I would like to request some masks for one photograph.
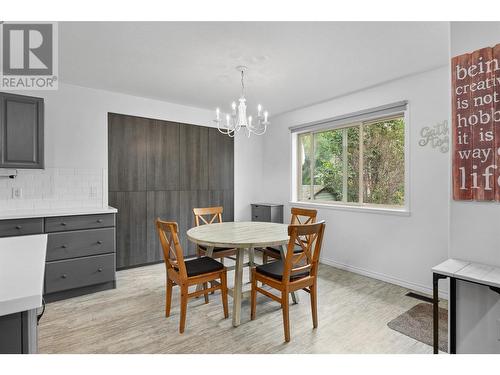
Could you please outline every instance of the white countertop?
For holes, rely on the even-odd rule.
[[[500,267],[495,267],[495,266],[471,262],[458,259],[450,259],[432,268],[432,271],[443,275],[469,281],[495,287],[500,288]]]
[[[43,217],[66,216],[83,215],[92,214],[96,214],[117,213],[117,209],[112,207],[84,207],[80,208],[38,209],[24,209],[4,210],[0,210],[0,220],[13,219],[32,218]]]
[[[32,235],[0,238],[0,316],[28,310],[36,309],[42,305],[42,299],[47,241],[47,234],[42,234],[38,235]]]

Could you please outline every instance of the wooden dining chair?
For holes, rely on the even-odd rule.
[[[222,223],[222,219],[223,207],[217,206],[218,207],[193,208],[193,212],[196,226],[217,223]],[[226,257],[236,261],[235,255],[237,250],[233,248],[215,247],[213,250],[212,258],[219,259],[224,265],[224,258]],[[197,250],[198,256],[202,256],[206,255],[207,251],[207,246],[197,245]]]
[[[227,278],[227,271],[223,264],[209,257],[194,258],[189,260],[184,260],[183,250],[179,242],[178,233],[178,223],[163,221],[158,218],[156,221],[156,225],[163,251],[166,270],[166,297],[165,316],[169,317],[171,308],[172,290],[174,285],[178,285],[181,289],[180,322],[179,333],[184,332],[188,299],[194,297],[204,294],[205,298],[205,303],[209,303],[209,293],[219,289],[221,290],[224,317],[228,319]],[[202,284],[204,289],[189,293],[189,286]],[[220,279],[220,283],[215,283],[208,289],[208,282]]]
[[[251,310],[251,319],[255,320],[256,310],[256,296],[258,292],[280,303],[283,311],[284,337],[286,342],[290,342],[289,303],[289,293],[303,289],[310,294],[313,327],[317,328],[318,324],[317,309],[317,279],[319,259],[324,231],[325,223],[322,221],[318,223],[301,225],[289,225],[288,229],[289,239],[285,259],[257,266],[252,269]],[[282,295],[278,296],[257,286],[257,281],[267,285],[279,291]],[[301,248],[300,252],[294,251],[297,245]]]
[[[301,208],[291,207],[291,218],[290,225],[301,224],[310,224],[316,222],[317,210]],[[280,248],[278,247],[267,247],[258,249],[263,252],[262,256],[263,264],[268,263],[268,258],[278,259],[278,260],[282,258]],[[302,251],[300,246],[296,246],[294,251],[298,252]]]

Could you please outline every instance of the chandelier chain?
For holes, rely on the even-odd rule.
[[[244,72],[242,69],[241,74],[241,80],[242,92],[242,96],[244,96]]]

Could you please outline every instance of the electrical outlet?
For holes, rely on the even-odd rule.
[[[22,188],[18,187],[12,187],[12,199],[21,199],[22,197]]]

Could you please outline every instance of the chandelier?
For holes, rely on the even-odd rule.
[[[219,131],[224,134],[232,137],[243,128],[245,129],[248,138],[252,133],[256,135],[263,135],[266,131],[269,124],[268,117],[268,112],[263,110],[262,106],[258,103],[257,110],[257,115],[254,119],[251,115],[247,116],[247,108],[245,94],[244,77],[245,71],[248,69],[244,66],[239,66],[235,68],[241,73],[241,96],[238,100],[239,102],[238,106],[233,100],[232,105],[232,109],[230,113],[222,113],[218,107],[216,110],[216,118],[214,121],[217,125]]]

